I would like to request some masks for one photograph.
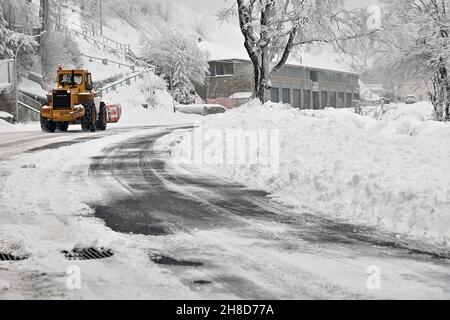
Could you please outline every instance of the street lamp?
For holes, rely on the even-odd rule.
[[[19,52],[22,47],[26,42],[26,40],[23,40],[18,47],[15,53],[14,60],[14,81],[15,101],[15,110],[14,110],[16,121],[18,121],[19,115],[19,105],[18,96],[19,92],[18,87],[18,56]],[[31,37],[33,39],[38,38],[48,32],[46,31],[43,32],[35,36]]]
[[[100,35],[103,36],[103,7],[102,0],[99,0],[99,9],[100,13],[99,11],[100,17]]]

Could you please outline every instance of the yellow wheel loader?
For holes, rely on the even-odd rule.
[[[52,92],[48,93],[48,105],[43,106],[41,110],[41,127],[44,132],[50,132],[52,133],[58,130],[65,133],[68,129],[69,125],[81,125],[83,131],[90,132],[94,132],[97,130],[106,130],[108,119],[108,109],[105,104],[97,95],[93,87],[91,72],[84,70],[64,70],[60,67],[57,72],[56,87]]]

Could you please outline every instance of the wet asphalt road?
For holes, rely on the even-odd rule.
[[[104,201],[88,204],[95,213],[95,217],[103,220],[110,229],[123,234],[136,234],[148,239],[148,259],[176,277],[198,295],[205,298],[281,299],[370,299],[427,298],[450,299],[450,253],[442,250],[370,228],[333,221],[280,203],[265,192],[250,189],[238,184],[208,175],[194,167],[173,165],[168,149],[156,147],[155,141],[174,131],[190,130],[189,127],[149,127],[119,128],[93,134],[72,131],[66,134],[44,135],[38,132],[22,133],[9,133],[3,144],[0,140],[1,160],[13,154],[34,153],[44,150],[53,150],[102,138],[106,136],[141,130],[143,134],[124,142],[106,146],[101,155],[91,159],[89,170],[92,181],[104,195]],[[383,290],[373,291],[366,287],[368,266],[378,266],[382,269]]]
[[[284,206],[264,192],[249,189],[244,186],[212,177],[187,166],[176,168],[171,164],[169,151],[155,148],[155,141],[173,130],[163,130],[141,136],[120,144],[112,145],[104,150],[104,155],[93,159],[90,170],[100,186],[114,196],[100,203],[89,205],[95,209],[95,216],[105,221],[106,225],[117,232],[162,237],[190,232],[224,230],[238,237],[267,241],[278,252],[298,253],[304,251],[311,255],[311,246],[319,259],[329,260],[339,268],[355,260],[370,260],[380,264],[391,263],[404,271],[394,271],[392,277],[405,281],[405,288],[413,288],[416,282],[422,284],[428,280],[433,290],[442,290],[442,298],[450,298],[450,253],[407,240],[400,240],[394,235],[380,232],[374,229],[337,222]],[[220,271],[214,271],[216,280],[225,282],[227,289],[244,298],[268,298],[289,297],[289,291],[278,296],[264,293],[264,288],[248,285],[249,278],[219,277]],[[172,247],[169,254],[161,253],[152,260],[169,268],[188,267],[197,264],[204,265],[201,261],[184,259],[182,250]],[[258,225],[272,223],[284,228],[282,235],[273,238],[264,230],[259,230]],[[219,255],[209,252],[208,261],[217,267],[227,256],[227,250],[222,248]],[[350,289],[340,289],[346,291],[337,297],[356,298],[367,297]],[[198,258],[210,249],[211,244],[196,243]],[[320,296],[306,294],[305,297],[335,297],[328,287]],[[261,260],[261,265],[252,266],[260,272],[266,262]],[[242,252],[243,257],[252,258],[252,251]],[[220,246],[222,240],[218,237],[216,245]],[[203,281],[210,284],[211,278]],[[325,279],[316,279],[319,283]],[[293,293],[292,298],[299,296]]]

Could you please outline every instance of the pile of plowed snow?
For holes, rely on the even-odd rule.
[[[201,124],[202,130],[219,129],[224,133],[231,129],[279,129],[279,165],[275,171],[269,170],[265,166],[218,163],[214,165],[202,163],[202,168],[251,187],[266,190],[286,201],[297,205],[301,208],[353,222],[367,224],[446,245],[450,239],[450,129],[449,125],[429,120],[433,108],[427,103],[394,106],[379,120],[355,114],[350,110],[327,109],[322,111],[298,110],[270,102],[263,106],[255,101],[225,114],[210,117]],[[177,140],[173,147],[174,157],[189,157],[191,153],[192,137],[187,134]],[[206,139],[203,145],[203,153],[215,156],[226,154],[228,139],[211,142]]]

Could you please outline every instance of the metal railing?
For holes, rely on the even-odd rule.
[[[128,52],[124,52],[120,51],[113,47],[86,34],[75,29],[70,28],[65,26],[61,26],[61,31],[73,34],[78,37],[82,37],[87,42],[91,41],[98,49],[102,49],[119,57],[122,56],[127,60],[133,62],[137,66],[148,68],[154,68],[154,66],[142,60],[138,59],[132,55]]]
[[[18,103],[20,106],[25,108],[26,109],[27,109],[32,112],[40,115],[40,113],[41,111],[34,108],[20,101],[18,101]]]
[[[98,33],[93,30],[90,30],[89,28],[78,25],[74,23],[71,24],[71,25],[78,28],[82,30],[81,32],[86,35],[93,37],[101,38],[103,43],[108,45],[112,44],[116,49],[125,53],[127,53],[132,50],[130,44],[125,44]]]
[[[21,92],[18,93],[19,102],[23,102],[22,103],[32,107],[33,108],[39,111],[42,106],[42,103],[35,99],[34,99],[27,95]]]
[[[131,81],[133,80],[137,81],[138,78],[142,78],[147,74],[156,72],[155,71],[155,69],[149,69],[144,71],[132,74],[121,79],[106,85],[97,91],[97,92],[100,96],[104,93],[108,93],[110,91],[114,91],[116,90],[118,86],[123,86],[124,84],[129,85],[131,85]]]
[[[108,65],[109,63],[119,65],[119,67],[122,66],[127,67],[134,71],[136,67],[136,65],[127,64],[122,62],[115,61],[107,58],[101,58],[88,55],[84,54],[81,54],[79,55],[88,58],[90,61],[91,63],[94,59],[95,60],[101,61],[104,65]]]

